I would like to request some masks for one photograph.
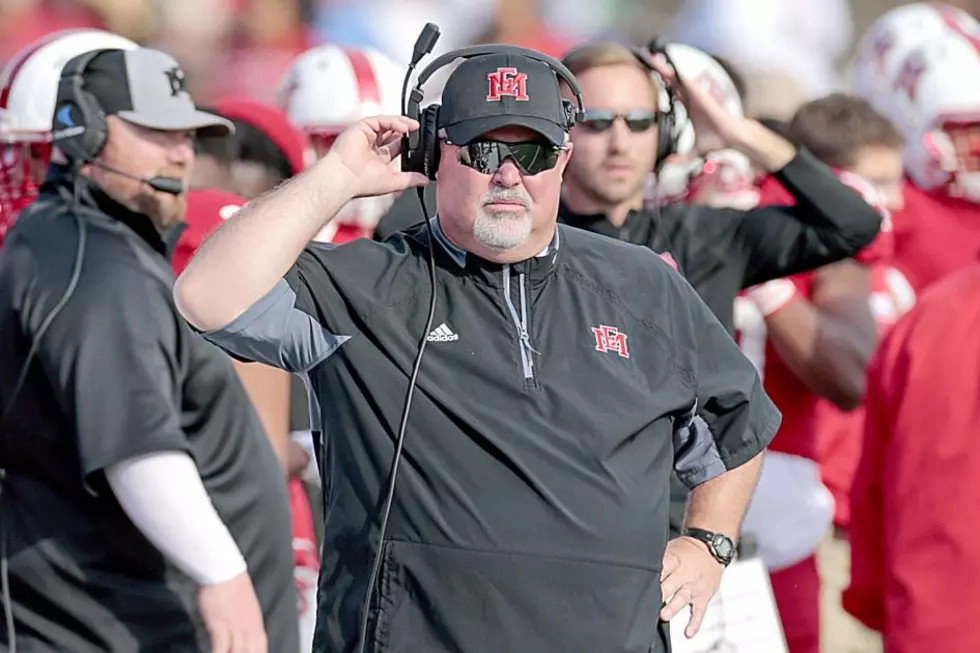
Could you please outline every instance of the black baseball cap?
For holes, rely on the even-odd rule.
[[[551,143],[560,147],[566,140],[566,115],[557,76],[547,64],[516,53],[494,53],[466,59],[452,73],[444,87],[439,115],[438,128],[446,130],[449,141],[458,145],[465,145],[489,131],[510,126],[526,127],[544,136]]]
[[[187,90],[183,70],[171,56],[160,51],[147,48],[139,48],[134,50],[109,50],[99,53],[88,65],[83,75],[85,90],[93,95],[107,115],[115,115],[135,125],[166,131],[195,131],[204,136],[223,136],[234,132],[234,123],[222,117],[198,110]],[[67,98],[58,97],[58,107]]]

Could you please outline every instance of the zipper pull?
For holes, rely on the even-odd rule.
[[[525,347],[530,351],[536,354],[540,355],[540,352],[534,349],[531,345],[530,338],[526,328],[522,327],[520,334],[520,338]]]

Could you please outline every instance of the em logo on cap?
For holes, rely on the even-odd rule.
[[[484,134],[499,128],[514,126],[525,127],[539,133],[553,145],[560,146],[565,142],[568,116],[556,75],[547,64],[518,54],[494,53],[464,60],[453,72],[447,81],[443,91],[439,117],[438,128],[445,129],[448,139],[456,145],[465,145]]]

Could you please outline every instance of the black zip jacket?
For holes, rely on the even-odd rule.
[[[609,222],[604,215],[578,215],[562,204],[558,220],[569,225],[663,252],[671,252],[683,274],[729,331],[734,332],[734,300],[740,290],[767,281],[810,270],[853,256],[874,239],[880,228],[881,216],[856,193],[840,182],[830,169],[802,149],[793,160],[775,176],[796,199],[796,206],[762,206],[747,211],[680,203],[648,207],[630,213],[622,226],[618,227]]]
[[[781,418],[763,391],[757,373],[687,282],[651,251],[562,226],[543,255],[512,265],[493,264],[451,246],[434,221],[438,300],[408,424],[378,584],[372,588],[368,652],[538,653],[661,652],[668,650],[666,624],[659,623],[660,575],[667,536],[668,484],[673,469],[691,488],[751,460],[768,445]],[[319,434],[326,511],[315,652],[348,653],[357,650],[362,606],[377,545],[379,519],[409,376],[428,313],[427,228],[423,224],[380,243],[361,239],[338,247],[311,244],[282,282],[227,327],[204,335],[234,355],[307,375],[313,395],[314,431]]]

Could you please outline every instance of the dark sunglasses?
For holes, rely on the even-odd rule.
[[[587,110],[581,124],[593,132],[603,132],[610,128],[617,119],[623,119],[630,131],[636,133],[646,132],[656,121],[657,116],[656,112],[648,110],[637,110],[622,114],[607,110]]]
[[[508,158],[512,159],[523,175],[533,176],[555,167],[562,149],[551,144],[536,142],[503,142],[491,140],[478,140],[459,147],[458,158],[460,163],[483,174],[494,174]]]

